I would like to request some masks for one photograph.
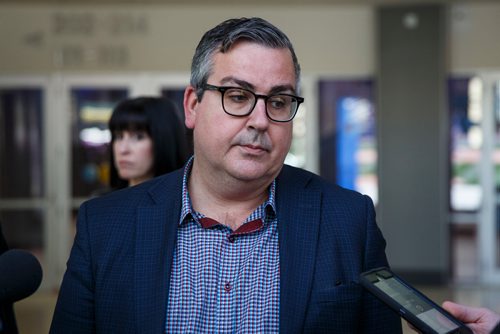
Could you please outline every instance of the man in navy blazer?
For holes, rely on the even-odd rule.
[[[367,196],[338,187],[307,171],[284,165],[284,160],[291,144],[293,119],[303,98],[299,96],[300,67],[292,45],[286,35],[270,23],[260,18],[228,19],[204,34],[193,56],[190,85],[186,89],[184,99],[186,126],[193,129],[194,155],[183,169],[84,203],[78,213],[77,232],[61,288],[51,328],[52,333],[401,333],[400,318],[359,285],[358,278],[361,272],[387,264],[384,239],[376,224],[373,203]]]

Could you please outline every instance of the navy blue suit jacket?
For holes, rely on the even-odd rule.
[[[85,202],[79,210],[77,232],[61,288],[50,333],[164,333],[170,274],[181,205],[182,169],[130,188]],[[378,333],[389,334],[401,332],[401,322],[399,316],[383,305],[357,283],[359,274],[368,269],[387,265],[384,239],[376,224],[373,205],[369,197],[329,184],[314,174],[285,165],[277,179],[276,198],[279,236],[280,270],[280,333]]]

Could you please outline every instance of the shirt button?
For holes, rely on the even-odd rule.
[[[231,291],[232,287],[230,283],[228,282],[226,282],[224,286],[224,290],[227,294],[228,293]]]
[[[228,236],[228,240],[230,243],[234,243],[235,241],[235,236],[234,235],[230,235]]]

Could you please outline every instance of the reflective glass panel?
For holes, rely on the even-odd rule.
[[[128,90],[125,88],[104,88],[80,87],[71,89],[71,105],[73,118],[72,131],[72,192],[74,197],[83,197],[92,195],[95,192],[109,185],[109,169],[110,159],[109,144],[111,137],[108,127],[108,121],[115,105],[120,101],[128,97]]]
[[[39,209],[4,209],[0,211],[0,219],[2,231],[9,248],[26,249],[41,255],[44,244],[43,222],[44,220],[43,210]]]
[[[42,93],[40,89],[21,88],[23,89],[8,88],[10,89],[0,89],[0,198],[25,198],[42,197],[44,193],[43,143],[42,98]]]
[[[371,80],[333,80],[329,81],[320,81],[320,171],[321,175],[344,187],[358,191],[371,197],[376,204],[378,200],[377,155],[375,115],[373,93],[373,84]]]
[[[448,80],[448,98],[450,118],[451,167],[450,188],[450,207],[452,211],[468,211],[475,212],[480,208],[482,197],[482,190],[479,177],[482,135],[481,122],[481,116],[475,108],[481,104],[481,96],[477,96],[474,82],[468,77],[463,78],[452,78]]]

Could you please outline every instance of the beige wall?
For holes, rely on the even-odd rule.
[[[304,73],[328,76],[359,76],[372,75],[375,71],[375,28],[374,7],[366,5],[353,5],[273,6],[239,6],[235,9],[230,9],[226,6],[113,6],[90,7],[80,6],[32,6],[0,5],[0,74],[21,74],[48,73],[60,71],[139,71],[188,72],[193,51],[203,32],[223,19],[236,16],[261,16],[268,19],[283,29],[294,42]],[[500,43],[497,35],[500,30],[500,2],[450,5],[448,28],[449,36],[450,72],[464,72],[477,69],[500,69]]]
[[[373,11],[368,7],[330,7],[241,7],[237,10],[231,10],[224,6],[191,7],[181,6],[160,7],[156,6],[142,7],[133,6],[115,7],[71,7],[59,8],[55,6],[33,8],[14,6],[0,6],[0,38],[2,45],[0,56],[0,73],[29,73],[33,71],[78,70],[189,71],[189,65],[195,47],[204,31],[226,18],[237,16],[261,16],[268,19],[283,29],[295,43],[298,55],[304,69],[310,72],[344,74],[364,74],[373,72]],[[115,32],[117,26],[129,33]]]
[[[494,3],[481,3],[451,6],[449,12],[449,35],[451,67],[451,71],[456,72],[464,72],[480,70],[496,70],[500,69],[500,2]]]

